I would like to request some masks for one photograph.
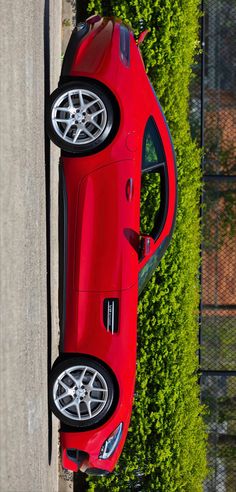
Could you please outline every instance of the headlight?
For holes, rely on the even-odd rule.
[[[118,427],[116,429],[109,437],[104,443],[102,447],[101,448],[99,456],[100,459],[106,459],[110,457],[112,455],[116,448],[121,438],[122,433],[123,425],[121,422]]]

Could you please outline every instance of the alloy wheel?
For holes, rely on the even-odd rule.
[[[53,391],[53,399],[57,408],[62,415],[75,421],[81,422],[92,419],[101,413],[107,403],[108,397],[108,387],[104,378],[100,372],[93,368],[85,365],[76,365],[65,370],[58,376],[54,384]]]
[[[101,98],[96,94],[89,90],[83,89],[73,89],[65,92],[58,97],[53,104],[51,116],[54,130],[58,136],[64,141],[79,147],[86,144],[90,144],[99,138],[105,129],[107,122],[107,110]]]

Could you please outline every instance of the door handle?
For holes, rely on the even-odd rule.
[[[126,184],[126,197],[129,202],[131,202],[131,201],[133,197],[134,189],[133,178],[131,178],[133,177],[129,178]]]

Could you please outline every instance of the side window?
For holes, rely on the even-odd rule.
[[[156,240],[161,231],[162,226],[165,216],[165,212],[167,197],[167,180],[164,149],[162,143],[157,127],[153,118],[151,117],[148,121],[145,131],[143,143],[142,166],[141,197],[140,226],[140,233],[150,235]]]
[[[165,161],[164,151],[160,136],[153,118],[149,118],[144,135],[143,147],[142,168],[143,171],[147,171],[159,166],[163,163],[164,165]]]

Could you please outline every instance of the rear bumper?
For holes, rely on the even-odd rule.
[[[64,56],[59,84],[63,83],[63,79],[69,76],[76,52],[80,43],[84,37],[88,34],[89,30],[89,26],[88,24],[84,22],[77,25],[72,32],[66,51]]]

